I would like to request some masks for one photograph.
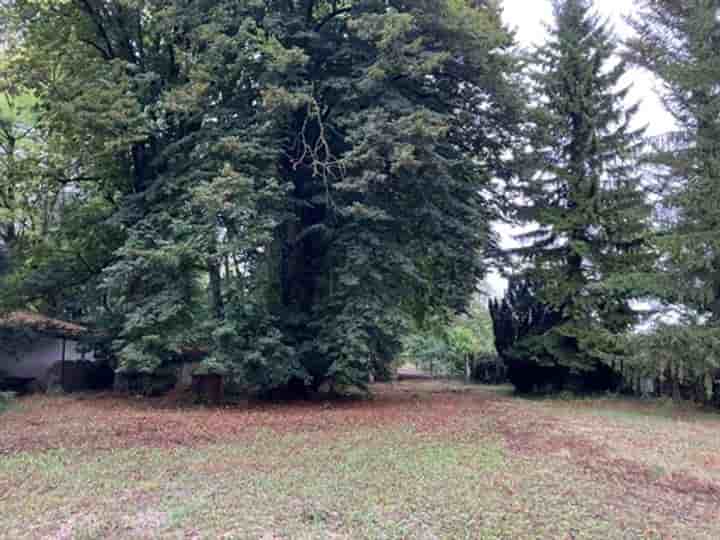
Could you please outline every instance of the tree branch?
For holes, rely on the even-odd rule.
[[[323,19],[319,21],[315,28],[315,32],[319,32],[325,24],[326,24],[336,17],[342,14],[351,12],[353,7],[347,7],[345,8],[338,9],[326,15]]]
[[[80,42],[89,45],[101,53],[103,59],[108,61],[112,59],[112,57],[107,51],[97,44],[90,40],[83,39],[79,39]]]
[[[111,41],[103,25],[101,19],[90,4],[88,0],[81,0],[81,2],[85,7],[84,11],[88,14],[100,35],[104,40],[107,46],[107,53],[110,59],[114,58],[115,56]]]

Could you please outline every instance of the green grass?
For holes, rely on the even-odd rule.
[[[592,504],[569,499],[562,489],[566,477],[556,468],[511,459],[497,441],[435,441],[403,429],[388,432],[364,431],[318,444],[312,437],[283,436],[265,433],[248,445],[218,445],[197,449],[134,449],[100,453],[90,457],[80,452],[60,450],[16,455],[0,462],[0,487],[7,480],[22,478],[22,497],[0,499],[2,529],[6,538],[35,538],[65,530],[73,538],[87,539],[153,537],[174,538],[191,533],[201,538],[318,538],[398,539],[409,538],[558,538],[572,530],[576,538],[621,537],[616,524]],[[593,488],[587,478],[575,486],[581,491]]]
[[[645,398],[621,396],[616,394],[611,394],[595,396],[580,396],[563,394],[559,396],[552,396],[536,398],[524,398],[542,401],[558,409],[567,408],[572,411],[576,411],[579,407],[594,415],[617,419],[638,420],[666,420],[681,419],[688,421],[718,422],[720,428],[720,413],[717,409],[686,401],[675,401],[670,398]]]
[[[402,390],[424,397],[399,406],[422,409],[421,418],[450,403],[435,419],[461,421],[459,431],[443,431],[443,425],[421,429],[412,421],[342,429],[318,427],[302,432],[291,427],[283,432],[260,427],[235,440],[218,441],[199,446],[172,445],[168,448],[133,447],[114,450],[83,449],[73,442],[65,448],[29,450],[0,455],[0,538],[24,539],[47,538],[97,539],[118,538],[357,539],[606,539],[719,538],[720,524],[712,519],[720,510],[707,503],[660,487],[672,472],[689,470],[689,451],[716,452],[720,447],[713,422],[701,443],[691,449],[682,439],[670,452],[654,453],[629,445],[634,440],[612,415],[598,416],[598,408],[618,405],[607,399],[584,411],[562,400],[535,402],[511,398],[492,389],[442,389],[421,387]],[[623,478],[622,463],[594,470],[581,441],[607,441],[618,451],[608,458],[636,458],[650,473],[646,479]],[[27,401],[7,415],[36,423],[62,421],[69,409],[53,406],[52,397],[38,404]],[[652,442],[682,429],[699,429],[655,416],[637,435]],[[355,414],[320,406],[301,410],[312,417],[333,419],[335,414]],[[130,404],[128,409],[113,408],[108,421],[138,412]],[[517,421],[514,434],[493,428],[495,421],[511,422]],[[551,413],[573,420],[546,428]],[[226,421],[240,421],[242,413],[229,412]],[[160,421],[172,412],[153,410]],[[150,420],[142,411],[137,429]],[[556,429],[559,439],[543,439]],[[380,397],[377,412],[387,415]],[[84,400],[77,406],[93,407],[92,401]],[[697,506],[707,517],[692,513]]]
[[[267,534],[297,538],[336,534],[358,538],[404,538],[428,531],[442,531],[453,536],[467,527],[465,512],[475,506],[486,488],[484,478],[505,466],[504,454],[497,444],[476,445],[418,440],[411,432],[400,431],[387,433],[363,432],[317,446],[311,437],[261,435],[251,444],[168,450],[134,449],[99,454],[89,459],[78,451],[54,451],[13,456],[0,462],[0,479],[23,478],[24,497],[2,501],[3,512],[1,522],[8,537],[29,537],[52,530],[54,523],[71,523],[74,534],[89,538],[142,534],[145,520],[156,534],[172,537],[176,532],[197,529],[205,539],[228,533],[235,538],[259,538]],[[27,518],[37,521],[42,516],[39,529],[27,530]],[[448,478],[462,479],[448,485]]]

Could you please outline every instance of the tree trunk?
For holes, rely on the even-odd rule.
[[[208,269],[210,281],[209,296],[210,294],[210,304],[213,313],[218,320],[223,320],[225,314],[223,297],[222,296],[222,289],[221,266],[216,256],[210,258],[208,265]]]

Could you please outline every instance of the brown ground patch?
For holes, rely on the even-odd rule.
[[[513,458],[527,462],[530,471],[536,466],[587,478],[612,494],[604,504],[608,515],[629,509],[664,514],[672,522],[707,526],[720,520],[720,427],[719,417],[681,407],[678,411],[663,409],[659,415],[659,404],[608,400],[570,402],[522,400],[490,389],[424,380],[416,380],[376,386],[374,399],[320,403],[255,403],[245,407],[189,407],[168,399],[135,399],[110,394],[54,397],[34,396],[21,399],[19,405],[1,417],[0,456],[60,448],[93,451],[152,447],[163,448],[194,447],[250,439],[267,430],[284,434],[311,434],[314,441],[341,436],[359,429],[381,430],[400,427],[429,438],[478,440],[498,438]],[[236,465],[262,471],[264,464],[257,460]],[[211,473],[228,465],[208,463],[200,467]],[[573,488],[568,486],[567,497],[572,496]]]
[[[683,404],[679,404],[680,411],[671,411],[667,418],[658,421],[658,404],[616,400],[601,400],[592,402],[594,407],[574,403],[511,400],[494,404],[493,429],[502,434],[508,448],[529,460],[547,458],[567,464],[568,470],[580,470],[594,478],[598,485],[613,485],[616,496],[608,503],[613,512],[632,507],[662,513],[671,519],[701,523],[720,520],[720,475],[708,475],[708,467],[698,466],[693,459],[695,448],[702,448],[713,455],[720,455],[719,421],[717,417],[703,412],[693,415],[690,408]],[[597,415],[598,410],[608,415]]]
[[[266,429],[282,432],[318,432],[323,433],[346,432],[358,428],[403,424],[415,430],[433,433],[459,431],[465,426],[463,411],[482,412],[483,408],[498,399],[494,394],[460,391],[456,386],[429,381],[376,385],[374,398],[331,402],[254,403],[247,406],[201,407],[188,406],[170,399],[141,399],[109,394],[57,396],[31,396],[20,399],[18,407],[3,415],[3,429],[0,433],[0,454],[63,448],[79,448],[94,450],[141,447],[160,447],[191,446],[235,440]]]

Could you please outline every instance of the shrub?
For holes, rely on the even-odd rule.
[[[504,298],[500,301],[492,300],[490,306],[497,351],[507,367],[507,377],[519,393],[567,391],[588,392],[604,391],[617,388],[620,381],[619,374],[610,366],[598,360],[578,362],[576,358],[580,356],[575,338],[553,331],[563,322],[561,311],[540,300],[536,286],[528,280],[515,280],[511,282]]]
[[[5,412],[10,406],[16,395],[12,392],[0,392],[0,413]]]

